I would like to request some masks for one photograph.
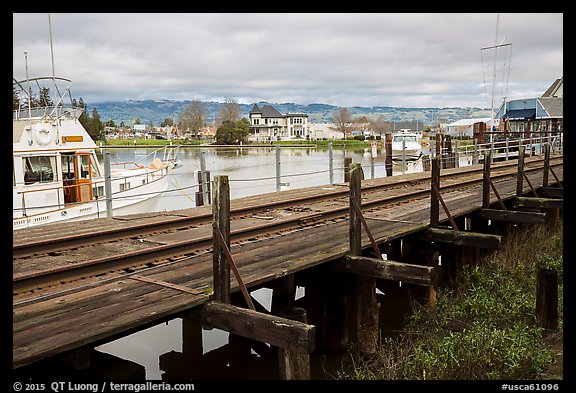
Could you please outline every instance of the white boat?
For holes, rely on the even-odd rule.
[[[151,157],[150,162],[145,164],[130,162],[110,164],[110,198],[106,198],[106,172],[97,155],[98,147],[79,120],[83,108],[74,107],[70,92],[71,81],[63,78],[45,77],[18,81],[14,79],[15,101],[13,115],[13,230],[62,221],[106,217],[109,200],[113,216],[141,212],[156,202],[155,198],[169,188],[168,173],[175,164],[175,160],[165,161],[159,157]],[[38,92],[43,84],[48,86],[54,97],[46,100],[50,105],[37,105],[27,108],[32,84]],[[64,101],[68,95],[70,103],[66,105]]]
[[[392,159],[396,161],[413,161],[418,159],[422,156],[422,151],[419,134],[411,132],[401,132],[393,135],[392,140]]]

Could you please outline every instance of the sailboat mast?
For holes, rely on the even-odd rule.
[[[32,119],[31,110],[32,104],[31,93],[29,77],[28,68],[28,59],[27,54],[28,56],[28,51],[24,51],[25,59],[25,69],[26,73],[27,89],[27,98],[28,112],[29,116],[28,116],[30,124],[32,124],[31,117]]]
[[[490,137],[490,142],[493,143],[493,132],[495,119],[494,108],[494,95],[496,75],[496,65],[497,55],[498,41],[499,19],[499,14],[497,14],[496,29],[495,39],[494,46],[494,51],[493,74],[492,92],[491,97],[491,114]]]
[[[496,70],[497,52],[497,48],[511,46],[511,43],[503,43],[507,40],[505,36],[502,42],[498,43],[499,21],[499,13],[497,17],[496,29],[495,44],[492,46],[481,48],[481,51],[492,49],[494,50],[493,71],[492,82],[491,105],[491,114],[490,137],[490,142],[493,143],[493,130],[495,121],[494,104],[494,100],[496,80]]]
[[[49,31],[50,42],[51,56],[52,73],[52,77],[55,88],[56,88],[55,75],[54,56],[53,51],[52,34],[51,21],[51,17],[50,13],[48,13]]]

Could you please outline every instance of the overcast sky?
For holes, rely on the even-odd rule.
[[[515,99],[540,96],[556,79],[563,76],[563,14],[460,13],[366,13],[183,13],[119,13],[52,13],[51,18],[53,50],[56,76],[72,79],[72,95],[91,105],[99,102],[134,99],[159,99],[221,101],[232,97],[240,103],[267,102],[324,103],[340,106],[446,107],[450,106],[491,108],[493,75],[496,107],[505,96]],[[48,14],[17,14],[13,16],[13,76],[20,81],[26,78],[24,51],[28,51],[29,77],[52,75]],[[512,43],[495,51],[491,49],[480,50],[496,44]]]

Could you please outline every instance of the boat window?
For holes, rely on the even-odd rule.
[[[412,135],[396,135],[398,136],[394,136],[394,141],[397,142],[403,142],[401,141],[410,142],[417,142],[417,137]]]
[[[95,156],[94,154],[90,161],[91,177],[95,178],[97,177],[101,177],[100,170],[99,168],[97,158],[96,160]]]
[[[43,183],[48,183],[58,180],[54,175],[56,172],[56,156],[37,156],[35,157],[26,157],[23,159],[24,179],[24,184]]]
[[[63,177],[64,180],[69,180],[74,179],[75,175],[74,174],[74,166],[73,161],[74,157],[73,154],[62,154],[61,158]]]
[[[80,176],[81,179],[88,179],[89,177],[89,155],[81,155],[77,157],[80,159],[79,160]]]

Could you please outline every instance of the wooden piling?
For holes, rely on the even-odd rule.
[[[430,155],[427,154],[422,156],[423,171],[427,172],[431,170],[431,162]]]
[[[393,171],[392,150],[392,135],[388,133],[385,136],[385,162],[386,176],[393,176]]]
[[[347,183],[350,181],[350,166],[352,162],[352,158],[350,157],[344,157],[344,182]]]
[[[213,205],[212,209],[213,215],[213,278],[214,300],[229,304],[230,302],[230,266],[222,246],[220,244],[216,231],[219,230],[223,237],[229,250],[230,246],[230,193],[228,176],[223,175],[215,177],[215,184]]]
[[[537,325],[548,331],[556,330],[558,325],[558,276],[556,271],[552,269],[542,268],[538,270],[537,279],[536,310]]]
[[[275,280],[272,292],[271,311],[273,313],[291,303],[295,300],[296,287],[295,282],[294,276],[295,275],[291,274]]]
[[[195,202],[196,206],[203,206],[204,204],[203,191],[203,185],[202,172],[198,170],[196,172],[197,178],[198,190],[195,194]]]
[[[546,143],[545,147],[544,158],[543,179],[542,185],[543,187],[547,187],[549,182],[549,175],[550,167],[549,163],[550,159],[550,145]]]
[[[519,147],[518,156],[518,166],[517,179],[516,196],[518,197],[522,196],[523,192],[523,188],[524,168],[525,146],[521,146]]]
[[[350,172],[349,199],[349,231],[350,251],[350,255],[355,256],[361,255],[361,232],[362,228],[360,215],[354,207],[354,203],[361,208],[361,191],[362,169],[360,163],[356,163],[351,166]]]
[[[281,380],[310,380],[310,355],[307,353],[293,351],[286,348],[278,348],[279,374]],[[281,311],[278,315],[284,318],[300,322],[307,323],[307,316],[305,308],[295,307],[291,307]]]
[[[483,165],[483,174],[482,197],[482,207],[486,209],[490,208],[490,180],[491,158],[490,160],[491,153],[490,151],[486,151],[484,160]]]
[[[359,275],[356,278],[356,327],[358,347],[361,353],[374,353],[378,344],[379,334],[379,306],[376,296],[376,278]],[[350,212],[349,227],[350,256],[360,256],[362,251],[361,246],[362,229],[360,213],[355,210],[354,205],[361,207],[361,191],[362,169],[360,163],[356,163],[351,166],[350,193]]]
[[[431,200],[430,213],[430,227],[434,228],[438,228],[439,224],[439,199],[434,190],[434,184],[440,190],[440,164],[439,162],[440,158],[437,154],[432,160],[431,183],[430,202]]]

